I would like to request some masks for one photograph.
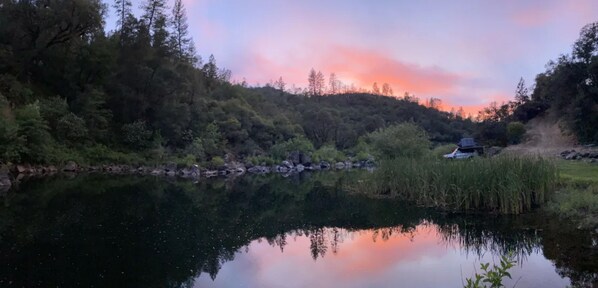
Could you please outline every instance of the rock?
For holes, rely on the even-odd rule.
[[[362,165],[362,163],[360,162],[356,162],[352,164],[353,168],[360,168]]]
[[[163,169],[155,168],[157,169],[153,169],[150,173],[150,174],[156,176],[161,175],[165,172],[164,171]]]
[[[330,163],[326,162],[327,161],[323,161],[319,163],[321,164],[320,165],[321,169],[330,169],[331,166]]]
[[[16,166],[16,170],[18,174],[28,174],[32,172],[31,166],[28,164],[20,164]]]
[[[205,176],[209,178],[211,177],[215,177],[218,176],[218,171],[213,170],[209,170],[205,172],[204,171]]]
[[[280,164],[290,170],[291,169],[294,167],[293,163],[289,161],[284,160],[286,161],[284,161]]]
[[[10,187],[12,184],[8,173],[0,173],[0,187]]]
[[[63,166],[63,171],[68,172],[76,172],[78,169],[78,165],[73,161],[68,161],[64,167]]]
[[[164,169],[166,172],[174,172],[176,173],[177,168],[177,164],[173,162],[171,162],[167,164],[166,165]]]
[[[47,167],[48,172],[53,173],[57,172],[59,170],[55,167],[57,166],[51,165]]]
[[[335,168],[338,169],[344,169],[345,167],[345,163],[343,162],[338,162],[335,164]]]
[[[301,172],[305,170],[305,166],[301,165],[303,164],[297,164],[295,168],[297,172]]]
[[[177,176],[176,175],[176,171],[174,170],[169,170],[165,172],[165,175],[171,177]]]
[[[275,171],[279,173],[285,173],[289,172],[289,168],[286,166],[277,165],[276,167],[275,165]]]
[[[578,159],[578,156],[580,159],[579,153],[575,152],[574,150],[573,152],[571,152],[564,157],[565,160],[574,160]]]

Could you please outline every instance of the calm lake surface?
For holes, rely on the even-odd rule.
[[[23,182],[18,188],[2,193],[0,212],[0,287],[461,287],[464,279],[473,275],[481,262],[493,262],[510,250],[519,263],[511,271],[513,279],[506,282],[507,287],[563,287],[570,285],[598,288],[598,235],[594,232],[579,230],[570,223],[537,213],[514,217],[479,215],[454,215],[415,207],[387,199],[370,199],[347,193],[342,188],[344,182],[363,172],[299,174],[286,178],[277,175],[261,176],[245,176],[235,179],[202,180],[198,183],[149,177],[96,175],[80,176],[70,179],[63,176]]]

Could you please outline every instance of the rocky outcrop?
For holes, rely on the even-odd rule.
[[[62,170],[65,172],[77,172],[78,170],[78,165],[73,161],[68,161],[65,166],[64,166]]]
[[[598,151],[594,150],[579,151],[579,152],[575,150],[565,150],[560,153],[560,157],[565,160],[583,160],[587,162],[594,163],[598,163]]]

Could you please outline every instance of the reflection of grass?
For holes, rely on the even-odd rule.
[[[580,226],[588,228],[598,226],[598,165],[579,161],[567,161],[561,160],[556,163],[560,171],[561,181],[561,187],[547,208],[550,211],[557,214],[562,217],[569,218],[579,222]]]

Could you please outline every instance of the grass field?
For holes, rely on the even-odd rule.
[[[573,161],[559,160],[555,162],[560,172],[560,177],[566,182],[576,183],[581,184],[598,184],[598,164],[594,163],[588,163],[580,161]]]
[[[571,161],[560,160],[555,161],[560,173],[560,186],[554,197],[546,207],[548,211],[558,214],[561,217],[569,218],[578,223],[580,228],[593,228],[598,227],[598,164],[579,161]]]

